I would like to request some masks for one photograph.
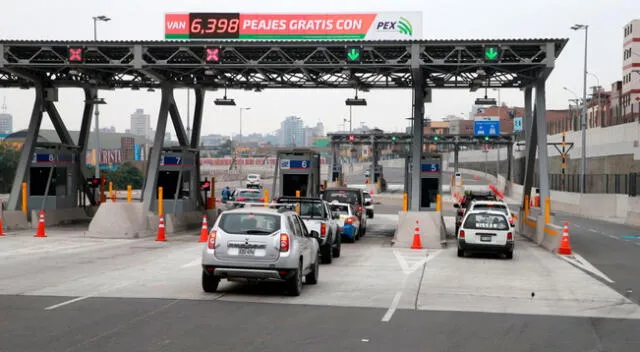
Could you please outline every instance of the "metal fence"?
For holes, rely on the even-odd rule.
[[[631,173],[627,174],[590,174],[586,175],[585,184],[585,193],[596,193],[625,194],[631,196],[637,196],[640,190],[637,187],[640,182],[640,174],[636,173]],[[549,174],[550,189],[569,192],[580,192],[580,174]],[[539,187],[539,177],[537,173],[534,178],[534,186]]]

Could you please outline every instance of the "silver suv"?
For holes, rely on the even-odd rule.
[[[255,208],[243,208],[223,212],[217,219],[210,232],[208,240],[203,249],[202,266],[202,287],[205,292],[215,292],[221,279],[241,279],[251,281],[275,281],[284,282],[289,293],[294,296],[300,295],[302,288],[302,279],[304,275],[306,284],[316,284],[318,279],[320,254],[318,241],[319,235],[316,231],[308,231],[304,223],[296,213],[287,209]]]

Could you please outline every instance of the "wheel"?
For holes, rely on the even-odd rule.
[[[372,220],[374,218],[374,214],[375,213],[371,212],[370,217]]]
[[[305,276],[305,283],[308,284],[313,285],[317,284],[318,279],[319,275],[319,271],[320,265],[319,267],[320,254],[318,253],[317,257],[314,264],[311,272]]]
[[[326,243],[321,249],[321,259],[323,264],[331,264],[333,259],[332,252],[332,244],[330,243]]]
[[[505,255],[506,259],[513,259],[513,250],[506,252]]]
[[[336,247],[333,248],[333,253],[332,253],[334,258],[339,258],[341,254],[341,237],[339,234],[337,237],[337,243]]]
[[[458,237],[457,236],[459,230],[459,226],[456,225],[455,228],[454,237]]]
[[[288,293],[292,296],[298,296],[301,294],[302,288],[302,262],[300,262],[299,267],[296,271],[294,276],[288,279],[286,283]]]
[[[457,250],[457,256],[460,257],[464,257],[464,250],[463,250],[459,248]]]
[[[202,274],[202,287],[204,292],[211,293],[215,293],[219,284],[220,280],[220,278],[218,278],[212,275],[210,275],[203,271]]]

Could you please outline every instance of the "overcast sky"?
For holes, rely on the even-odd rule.
[[[635,17],[640,19],[640,0],[539,0],[533,1],[511,0],[463,0],[437,1],[429,0],[307,1],[279,0],[275,1],[253,0],[220,1],[170,0],[69,0],[63,1],[41,0],[5,0],[0,13],[0,36],[4,39],[30,39],[80,40],[93,39],[92,16],[106,15],[114,19],[107,23],[99,23],[98,37],[104,40],[163,40],[164,12],[316,13],[381,11],[423,11],[423,37],[431,39],[525,38],[538,37],[571,39],[556,64],[547,86],[547,108],[565,108],[572,95],[561,88],[565,85],[580,95],[582,89],[583,31],[575,32],[568,28],[575,23],[589,24],[589,71],[599,76],[600,84],[608,88],[612,82],[621,79],[623,26]],[[351,90],[312,91],[294,90],[261,92],[229,91],[239,105],[253,108],[243,113],[243,133],[274,131],[285,116],[298,115],[309,125],[322,121],[328,131],[342,129],[342,120],[349,112],[343,101],[354,94]],[[353,109],[354,127],[362,122],[388,130],[402,130],[407,123],[405,117],[410,116],[411,98],[409,91],[384,90],[362,93],[370,105]],[[115,126],[119,132],[129,128],[129,116],[139,107],[152,115],[152,125],[154,129],[161,94],[142,91],[134,92],[128,89],[114,92],[101,92],[109,104],[101,106],[101,126]],[[433,92],[433,103],[427,105],[427,115],[439,119],[449,114],[468,114],[474,99],[484,93],[459,90],[439,90]],[[223,93],[207,92],[207,104],[204,111],[203,134],[225,134],[238,133],[238,107],[214,107],[211,101]],[[33,91],[2,89],[0,96],[6,96],[8,111],[14,115],[14,130],[26,128],[33,99]],[[83,95],[77,89],[60,90],[59,109],[69,129],[77,130],[80,125]],[[501,90],[501,100],[511,105],[523,105],[522,93],[517,90]],[[176,101],[186,103],[186,91],[176,91]],[[589,77],[588,86],[596,85],[595,78]],[[46,118],[42,128],[53,128]],[[183,117],[186,121],[186,106],[181,106]],[[170,123],[167,129],[175,136]]]

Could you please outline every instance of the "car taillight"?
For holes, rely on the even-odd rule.
[[[239,197],[235,199],[238,201],[244,201],[247,199],[243,197]]]
[[[465,232],[464,230],[460,230],[459,233],[459,238],[465,238]]]
[[[264,198],[260,198],[258,199],[260,202],[264,202]]]
[[[354,218],[350,217],[345,220],[345,224],[351,224],[353,223],[353,219]]]
[[[358,210],[360,213],[363,209],[363,207],[361,206],[360,207],[359,205]]]
[[[507,235],[507,240],[513,240],[513,235],[510,231]]]
[[[326,235],[326,224],[322,223],[320,229],[320,235],[323,237],[327,236]]]
[[[281,234],[280,237],[280,252],[288,252],[290,247],[289,236],[286,234]]]
[[[215,231],[211,231],[209,235],[208,243],[207,245],[208,249],[215,249],[216,240],[217,232]]]

